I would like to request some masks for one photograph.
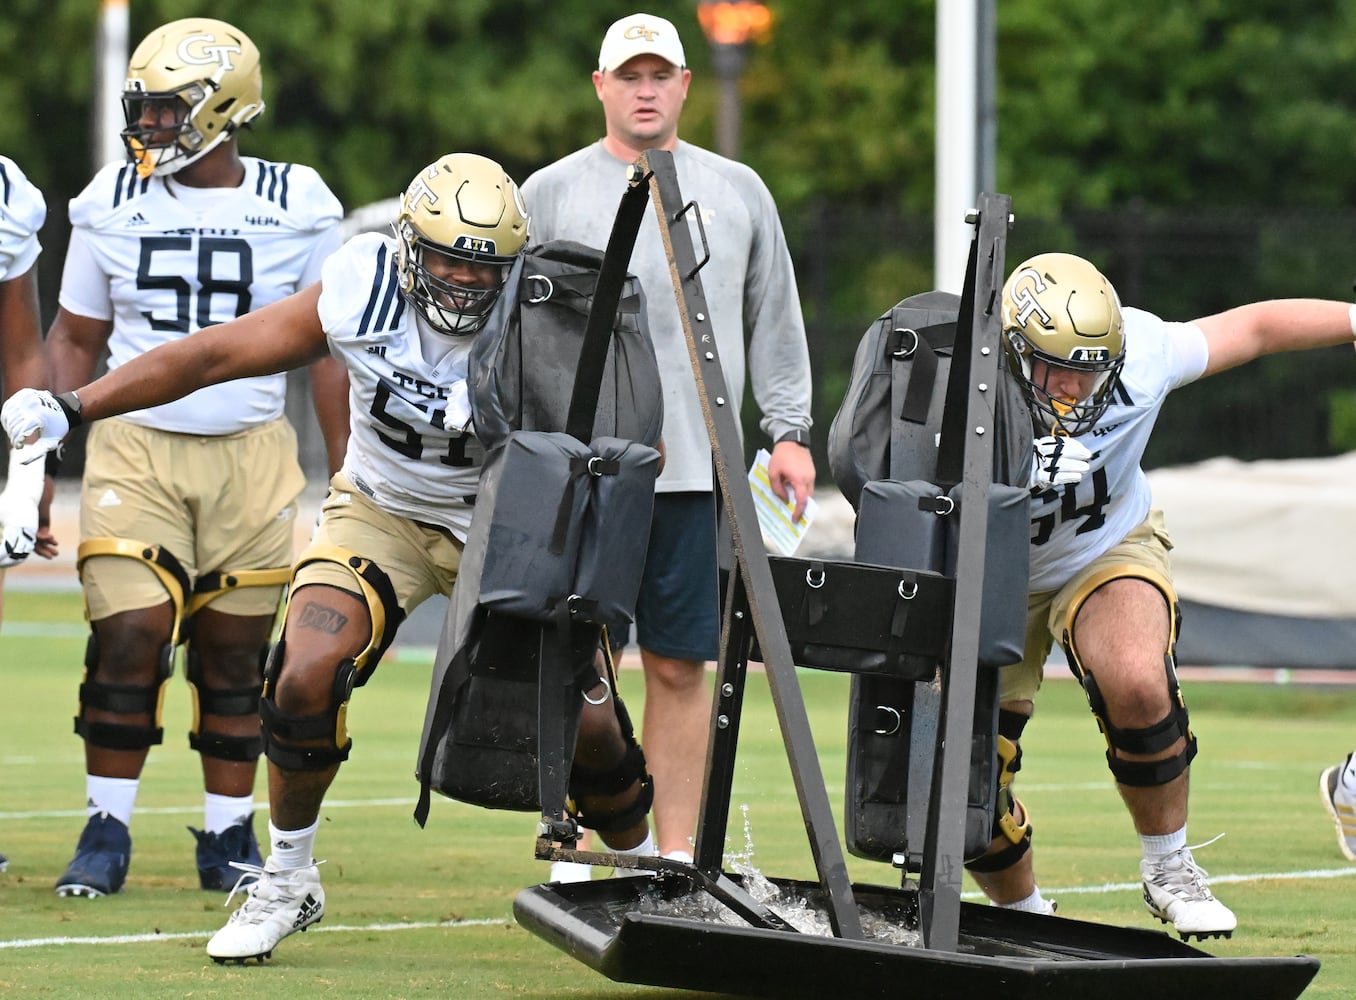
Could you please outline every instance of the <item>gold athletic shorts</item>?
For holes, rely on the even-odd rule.
[[[355,488],[341,473],[332,477],[329,493],[321,509],[321,519],[310,544],[298,559],[303,562],[316,546],[337,546],[369,559],[389,577],[399,605],[408,613],[434,594],[450,595],[458,572],[463,546],[445,529],[388,513]],[[331,562],[317,561],[301,566],[293,580],[293,592],[307,584],[325,584],[351,592],[356,588],[352,571]]]
[[[200,436],[159,431],[114,418],[94,423],[89,432],[81,497],[81,539],[112,537],[160,545],[179,561],[191,580],[206,572],[287,567],[292,563],[297,498],[304,485],[294,429],[284,417],[233,435]],[[125,556],[94,556],[82,563],[81,579],[90,616],[94,621],[119,613],[155,606],[168,600],[164,586],[144,563]],[[210,604],[215,611],[244,616],[273,614],[283,587],[240,587],[224,593]]]
[[[1159,587],[1171,606],[1175,606],[1176,596],[1172,586],[1169,554],[1172,548],[1161,511],[1151,510],[1148,516],[1119,543],[1094,561],[1057,590],[1029,594],[1023,663],[1001,668],[999,697],[1001,703],[1033,700],[1042,683],[1044,667],[1055,639],[1063,634],[1069,616],[1097,587],[1125,575],[1143,578]]]

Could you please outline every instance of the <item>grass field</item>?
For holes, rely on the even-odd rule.
[[[224,998],[257,991],[271,998],[463,997],[680,999],[698,994],[614,984],[518,927],[511,916],[515,892],[546,877],[546,865],[533,859],[533,816],[485,811],[439,798],[423,831],[410,819],[417,788],[411,775],[427,690],[429,655],[413,650],[388,659],[349,709],[355,749],[324,807],[318,848],[328,900],[324,923],[285,942],[265,966],[215,966],[202,946],[227,915],[222,897],[197,890],[189,825],[201,825],[201,788],[195,756],[187,750],[188,694],[181,677],[172,682],[165,713],[166,744],[152,751],[138,802],[131,873],[124,893],[102,900],[60,899],[51,892],[83,824],[83,756],[70,727],[84,642],[77,595],[9,592],[0,635],[0,848],[12,861],[0,880],[0,990],[5,996],[82,998],[110,996]],[[1227,835],[1198,853],[1221,899],[1238,912],[1240,927],[1233,940],[1211,940],[1202,949],[1222,957],[1313,955],[1324,965],[1304,997],[1356,998],[1356,866],[1342,859],[1316,793],[1317,774],[1356,743],[1356,690],[1197,682],[1186,687],[1202,752],[1193,768],[1191,841]],[[1101,739],[1075,685],[1050,682],[1026,738],[1020,789],[1038,832],[1037,870],[1043,889],[1068,917],[1157,930],[1138,897],[1136,840],[1105,769]],[[727,853],[744,854],[746,822],[755,866],[771,876],[815,877],[767,686],[756,676],[749,681]],[[802,671],[801,680],[835,809],[842,800],[846,677]],[[897,885],[889,867],[850,858],[854,880]],[[642,698],[638,674],[626,672],[622,691],[637,718]]]

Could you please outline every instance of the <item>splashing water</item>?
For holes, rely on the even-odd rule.
[[[752,899],[769,909],[801,933],[822,937],[833,937],[834,933],[822,892],[816,888],[802,891],[801,887],[777,885],[753,864],[754,848],[749,806],[742,803],[740,810],[743,817],[744,847],[742,852],[727,854],[726,862],[727,871],[737,875],[742,886]],[[734,927],[748,927],[746,921],[707,892],[700,891],[672,897],[657,886],[646,891],[637,902],[640,912],[694,920]],[[905,925],[913,922],[902,907],[890,907],[883,912],[858,905],[864,936],[869,940],[912,947],[922,947],[921,933]]]

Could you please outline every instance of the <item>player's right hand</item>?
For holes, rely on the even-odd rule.
[[[32,446],[30,461],[40,458],[58,445],[70,429],[70,423],[61,404],[50,391],[23,388],[14,393],[0,409],[0,423],[15,449]]]
[[[1046,436],[1033,441],[1032,489],[1039,493],[1060,486],[1079,483],[1089,468],[1091,452],[1076,439],[1066,436]]]

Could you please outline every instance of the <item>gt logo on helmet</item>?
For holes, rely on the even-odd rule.
[[[1052,318],[1034,297],[1034,293],[1047,291],[1048,287],[1038,270],[1034,268],[1025,268],[1015,274],[1011,279],[1010,300],[1015,309],[1016,321],[1023,327],[1034,313],[1045,327],[1052,327]],[[1031,287],[1021,287],[1021,283],[1030,278]]]
[[[232,54],[239,55],[242,50],[240,46],[224,44],[207,44],[215,41],[215,36],[208,34],[193,34],[185,37],[178,46],[176,52],[179,59],[185,63],[195,65],[209,65],[215,62],[228,72],[234,68],[231,58]]]
[[[434,192],[427,182],[424,177],[416,177],[411,183],[405,194],[405,209],[412,214],[421,201],[427,201],[429,206],[436,205],[440,197]],[[437,177],[437,171],[435,167],[425,172],[428,177]]]

